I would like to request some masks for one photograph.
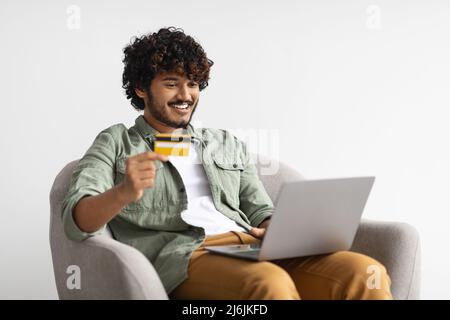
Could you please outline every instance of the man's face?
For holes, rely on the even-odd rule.
[[[190,122],[199,101],[199,86],[197,82],[188,79],[185,75],[182,75],[172,72],[160,73],[151,81],[150,90],[146,90],[146,97],[144,97],[146,104],[146,108],[145,112],[148,112],[150,117],[157,121],[162,126],[174,128],[185,128]]]

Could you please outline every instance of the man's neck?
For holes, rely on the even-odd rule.
[[[178,129],[176,128],[170,127],[166,125],[163,124],[150,115],[147,111],[148,110],[144,110],[144,114],[143,116],[146,121],[149,125],[160,133],[171,133],[176,130]]]

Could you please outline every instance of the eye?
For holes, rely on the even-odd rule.
[[[198,83],[196,82],[191,82],[188,84],[192,87],[198,87]]]
[[[166,83],[166,86],[170,88],[172,88],[176,86],[176,84],[174,83]]]

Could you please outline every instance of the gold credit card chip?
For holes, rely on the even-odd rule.
[[[191,142],[191,135],[182,134],[160,133],[155,136],[154,145],[154,152],[156,153],[163,154],[169,156],[189,156],[189,150]]]

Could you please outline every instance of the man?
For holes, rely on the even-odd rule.
[[[207,245],[254,243],[261,240],[273,214],[273,205],[258,176],[245,144],[225,130],[195,128],[189,123],[198,105],[200,93],[208,84],[210,68],[213,64],[199,44],[180,29],[164,28],[155,33],[137,38],[124,49],[123,87],[134,108],[145,111],[128,130],[123,124],[114,125],[102,131],[74,170],[69,190],[63,204],[63,221],[65,232],[70,239],[80,241],[97,234],[108,224],[115,238],[141,251],[155,267],[170,298],[186,299],[391,299],[390,281],[385,269],[380,263],[366,256],[350,252],[338,252],[332,254],[264,262],[255,262],[211,254],[203,248]],[[192,141],[188,157],[165,156],[154,152],[155,135],[160,133],[181,133],[191,135]],[[379,266],[380,287],[367,286],[369,266]]]

